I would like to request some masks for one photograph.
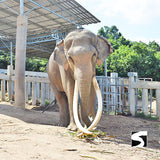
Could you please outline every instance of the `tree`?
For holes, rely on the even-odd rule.
[[[125,39],[119,31],[116,26],[109,27],[105,26],[99,30],[98,34],[108,39],[112,45],[113,49],[114,47],[114,52],[108,57],[107,62],[107,66],[108,72],[116,72],[120,75],[118,76],[126,77],[128,72],[138,72],[139,77],[146,78],[144,77],[152,78],[155,80],[160,80],[160,72],[159,74],[160,68],[160,48],[159,44],[154,41],[151,42],[147,45],[146,43],[140,42],[133,42]],[[104,75],[104,65],[102,65],[99,69],[97,66],[96,70],[99,76],[100,75]]]
[[[42,58],[33,57],[31,58],[26,57],[26,70],[29,71],[45,72],[46,70],[46,66],[48,62],[48,59]],[[10,54],[8,54],[2,51],[0,51],[0,69],[6,69],[9,64],[10,66]],[[13,66],[15,66],[15,57],[13,54]]]
[[[98,30],[98,35],[100,35],[108,39],[112,45],[112,46],[114,50],[117,49],[122,45],[130,45],[130,41],[125,39],[122,35],[120,31],[119,33],[119,29],[114,25],[110,27],[106,26],[105,26]]]

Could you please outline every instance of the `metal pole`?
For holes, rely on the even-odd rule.
[[[24,0],[20,0],[20,15],[24,15]]]
[[[105,67],[104,69],[105,71],[105,77],[107,77],[107,64],[106,59],[104,63]]]
[[[13,60],[12,49],[12,45],[13,47],[12,42],[10,42],[10,64],[13,65]]]

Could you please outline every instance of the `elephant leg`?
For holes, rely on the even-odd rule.
[[[67,128],[70,130],[75,131],[78,129],[75,123],[73,113],[73,104],[70,106],[69,104],[70,108],[69,106],[70,114],[70,123]]]
[[[56,92],[55,96],[58,104],[59,105],[60,119],[60,125],[66,127],[67,127],[69,123],[69,118],[70,120],[69,115],[69,113],[68,102],[66,94],[63,92]]]
[[[73,80],[69,83],[68,84],[67,89],[68,87],[67,92],[68,90],[67,94],[69,107],[70,121],[70,123],[67,128],[70,130],[75,131],[78,129],[75,123],[74,117],[73,114],[73,101],[74,87],[74,81]]]
[[[95,90],[93,84],[91,84],[91,87],[89,99],[88,106],[86,112],[85,110],[81,110],[81,117],[83,121],[87,126],[88,128],[91,124],[91,120],[94,120],[95,116],[95,99],[96,95]]]

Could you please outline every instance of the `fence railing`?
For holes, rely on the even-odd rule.
[[[45,100],[48,100],[49,102],[53,101],[54,97],[53,91],[52,91],[48,77],[47,73],[35,72],[26,71],[25,74],[26,76],[25,81],[26,103],[28,103],[31,99],[32,105],[36,105],[37,101],[42,106],[46,105],[45,104]],[[7,70],[1,69],[0,70],[0,99],[1,101],[5,101],[14,100],[14,82],[15,78],[14,73],[16,72],[12,69],[9,65]]]
[[[130,114],[135,115],[137,111],[137,102],[138,100],[136,92],[137,88],[142,89],[142,102],[141,107],[144,114],[147,115],[149,114],[148,105],[148,90],[151,89],[155,89],[156,91],[156,116],[160,118],[160,82],[150,81],[146,81],[138,80],[138,78],[137,73],[128,73],[129,78],[120,78],[117,73],[111,73],[111,77],[99,76],[96,77],[100,87],[102,93],[104,110],[105,111],[109,113],[117,114],[118,113],[122,113],[126,111],[132,113]],[[26,77],[25,80],[26,102],[32,101],[32,105],[36,105],[37,101],[39,102],[41,106],[45,106],[45,100],[48,100],[50,102],[54,100],[54,95],[49,82],[47,73],[36,72],[32,72],[26,71],[25,73]],[[1,70],[0,68],[0,100],[3,101],[10,100],[14,100],[14,78],[15,80],[14,72],[11,66],[7,68],[9,69],[5,70]]]
[[[160,120],[160,82],[152,81],[148,81],[138,80],[138,78],[137,73],[130,73],[128,74],[129,78],[129,88],[130,92],[129,96],[130,102],[130,111],[132,115],[135,115],[136,113],[136,89],[142,89],[142,110],[144,114],[144,115],[148,115],[149,112],[148,107],[148,98],[149,100],[148,94],[148,90],[156,90],[156,115]]]

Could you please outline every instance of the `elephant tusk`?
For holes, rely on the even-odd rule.
[[[93,76],[93,81],[92,79],[94,88],[95,89],[98,102],[98,108],[96,116],[93,122],[92,123],[92,124],[86,129],[90,131],[91,130],[96,126],[99,121],[101,117],[103,108],[102,101],[102,97],[100,89],[95,76],[94,78]]]
[[[98,101],[98,108],[96,116],[94,120],[90,126],[86,129],[83,127],[82,126],[79,120],[78,115],[78,83],[76,79],[75,82],[75,87],[74,91],[73,104],[73,113],[75,122],[80,131],[81,131],[87,134],[93,134],[93,133],[89,131],[91,130],[96,126],[99,121],[101,117],[103,107],[102,102],[102,97],[101,92],[99,88],[99,86],[95,77],[93,77],[93,85],[95,89]]]
[[[90,134],[94,134],[91,132],[87,130],[89,129],[85,129],[84,126],[83,128],[79,120],[78,113],[78,83],[76,79],[75,81],[74,95],[73,98],[73,113],[75,122],[80,131],[84,132],[82,133]]]

